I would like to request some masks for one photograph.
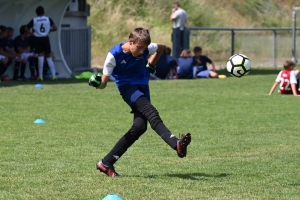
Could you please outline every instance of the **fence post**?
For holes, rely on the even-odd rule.
[[[235,32],[233,28],[231,31],[231,55],[234,55],[235,47],[234,49],[235,39]]]
[[[189,44],[190,36],[190,32],[189,28],[185,28],[184,30],[183,41],[183,49],[189,49],[190,48],[189,46],[190,42]]]
[[[299,11],[300,11],[300,7],[293,6],[292,17],[292,46],[293,44],[292,49],[292,60],[295,62],[297,62],[296,53],[296,12]]]
[[[277,33],[275,29],[273,31],[273,67],[276,68],[277,66]]]

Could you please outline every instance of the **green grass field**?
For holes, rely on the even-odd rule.
[[[114,83],[110,83],[106,89],[101,91],[88,86],[86,81],[61,80],[56,82],[44,82],[44,89],[35,89],[35,82],[17,83],[0,83],[0,199],[101,199],[110,193],[117,194],[125,200],[149,199],[153,200],[180,199],[231,199],[300,199],[300,127],[298,119],[300,98],[291,96],[267,95],[279,70],[252,70],[251,74],[240,79],[231,77],[226,79],[150,81],[152,102],[159,111],[164,122],[175,135],[185,132],[192,132],[192,141],[185,159],[178,158],[176,152],[166,145],[151,128],[139,139],[115,165],[116,169],[124,177],[118,178],[109,178],[95,169],[96,162],[106,154],[120,137],[128,130],[132,122],[132,116],[129,107],[123,102]],[[33,123],[36,118],[43,118],[47,124],[39,125]]]

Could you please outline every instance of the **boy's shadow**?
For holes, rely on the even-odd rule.
[[[231,174],[223,173],[216,174],[200,173],[181,173],[177,174],[171,174],[153,175],[147,175],[142,177],[147,178],[154,178],[165,177],[178,178],[190,180],[204,180],[210,178],[224,178],[230,175]]]

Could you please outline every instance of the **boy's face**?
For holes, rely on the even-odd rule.
[[[196,57],[201,55],[201,51],[195,51],[194,54]]]
[[[134,43],[130,38],[129,42],[130,46],[130,51],[133,56],[136,57],[144,53],[145,49],[149,46],[148,45],[142,42],[140,42]]]
[[[12,31],[8,31],[7,37],[13,37],[14,33],[13,29]]]
[[[1,36],[3,37],[7,37],[8,32],[7,31],[3,31],[2,33],[1,31]]]

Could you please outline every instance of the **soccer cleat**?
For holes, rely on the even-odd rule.
[[[180,158],[186,157],[187,151],[187,146],[190,144],[191,140],[191,134],[189,133],[187,133],[182,135],[181,140],[180,138],[177,142],[177,153]]]
[[[43,77],[39,77],[38,76],[37,81],[43,81]]]
[[[52,76],[52,80],[55,81],[57,80],[57,77],[56,76]]]
[[[109,167],[104,165],[102,162],[103,161],[99,161],[96,165],[96,169],[99,170],[107,175],[107,176],[112,177],[120,176],[120,174],[118,174],[115,170],[113,166]]]

